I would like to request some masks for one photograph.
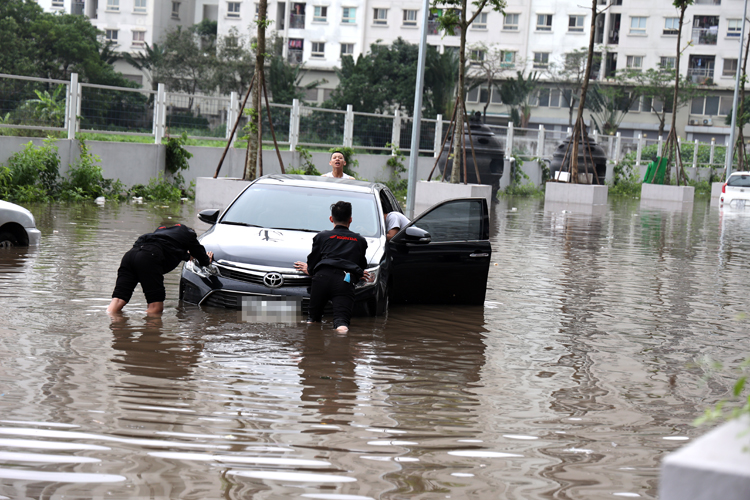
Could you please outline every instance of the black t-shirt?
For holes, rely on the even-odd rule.
[[[308,269],[309,274],[312,275],[322,267],[327,266],[338,268],[352,273],[353,277],[352,283],[356,283],[362,277],[367,266],[366,254],[367,244],[365,238],[344,226],[338,225],[332,230],[322,231],[314,236],[312,250],[307,259]]]
[[[134,248],[145,246],[158,248],[162,257],[162,266],[164,274],[171,271],[181,262],[188,260],[191,255],[203,266],[209,266],[210,260],[205,249],[200,243],[194,230],[181,224],[169,227],[164,226],[157,228],[154,232],[140,236],[134,244]]]

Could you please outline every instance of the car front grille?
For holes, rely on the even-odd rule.
[[[254,284],[265,285],[263,277],[268,273],[264,271],[248,270],[235,268],[217,264],[216,266],[219,270],[220,275],[225,278]],[[307,287],[311,285],[311,277],[304,275],[298,275],[281,273],[284,281],[280,288],[289,287]]]
[[[201,306],[205,306],[232,309],[242,309],[243,298],[246,297],[253,296],[253,294],[244,294],[221,290],[210,293],[203,301],[199,302]],[[303,297],[302,302],[302,313],[306,315],[309,307],[309,297]],[[328,314],[332,313],[332,308],[329,302],[324,312]]]

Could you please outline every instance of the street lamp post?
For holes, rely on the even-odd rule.
[[[739,53],[737,61],[736,79],[735,84],[733,99],[731,123],[730,135],[730,139],[725,160],[726,178],[727,180],[732,170],[735,136],[735,132],[737,120],[738,98],[741,73],[741,65],[745,31],[748,0],[744,0],[744,5],[740,41]]]
[[[418,57],[417,76],[413,112],[413,119],[408,171],[407,198],[406,215],[410,218],[414,218],[415,202],[415,192],[417,180],[417,162],[419,154],[419,148],[421,125],[422,94],[423,92],[426,52],[426,41],[428,18],[429,4],[429,0],[423,0],[422,11],[422,19]]]

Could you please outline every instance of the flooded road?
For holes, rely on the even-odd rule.
[[[243,323],[237,312],[201,308],[177,302],[178,269],[167,276],[165,314],[158,320],[144,317],[145,301],[139,287],[123,318],[112,322],[106,312],[121,256],[138,236],[163,223],[185,222],[201,233],[209,227],[196,219],[192,206],[105,205],[31,206],[43,235],[39,249],[16,249],[0,254],[0,498],[292,499],[560,499],[657,498],[660,458],[707,431],[690,424],[706,407],[729,395],[733,381],[728,371],[706,377],[708,360],[736,367],[750,351],[746,320],[750,253],[750,214],[724,214],[701,199],[687,213],[642,209],[637,201],[611,201],[605,213],[591,216],[544,210],[543,199],[514,199],[495,203],[492,218],[492,263],[485,307],[392,307],[385,318],[355,318],[346,338],[320,326]]]

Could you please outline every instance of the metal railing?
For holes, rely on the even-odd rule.
[[[35,78],[0,74],[0,136],[8,129],[66,132],[69,139],[74,139],[77,133],[84,132],[118,135],[151,136],[156,144],[161,144],[164,136],[186,133],[189,138],[228,141],[240,111],[240,97],[235,93],[225,96],[192,95],[167,91],[162,83],[156,90],[104,86],[78,82],[77,74],[72,74],[70,81]],[[399,114],[380,114],[355,112],[350,104],[345,111],[306,106],[297,99],[290,105],[270,103],[270,112],[277,143],[294,151],[297,146],[319,148],[346,146],[364,152],[401,151],[408,153],[412,150],[411,137],[413,118]],[[488,125],[500,143],[505,156],[518,155],[528,158],[551,158],[560,143],[570,134],[570,130],[547,130],[543,125],[536,128],[517,128],[509,126]],[[608,136],[591,133],[605,151],[610,161],[618,162],[628,153],[636,154],[636,163],[641,164],[643,149],[655,145],[660,154],[664,138]],[[439,114],[436,119],[422,119],[418,149],[420,153],[439,156],[445,135],[450,129],[450,124]],[[709,151],[711,160],[700,165],[721,165],[724,148],[713,141],[709,144],[697,144],[693,165],[698,166],[698,150],[702,159]],[[264,109],[262,116],[263,142],[272,144],[269,118]],[[235,142],[249,119],[243,115],[239,121],[238,133],[230,139]],[[713,74],[713,70],[693,70],[695,76],[706,77]],[[690,165],[690,158],[683,158],[686,164]],[[651,156],[653,147],[646,151]]]

